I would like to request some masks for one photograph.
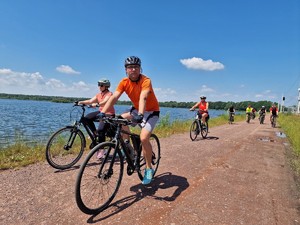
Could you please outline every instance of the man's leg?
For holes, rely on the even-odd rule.
[[[151,168],[152,152],[152,146],[150,142],[151,131],[150,133],[147,129],[142,129],[140,135],[140,136],[142,147],[143,154],[145,158],[146,162],[146,168]]]

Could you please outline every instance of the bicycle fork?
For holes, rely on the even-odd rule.
[[[64,145],[64,150],[68,150],[66,151],[70,150],[71,147],[72,149],[73,144],[77,134],[77,129],[75,126],[71,131],[71,133],[66,145]]]

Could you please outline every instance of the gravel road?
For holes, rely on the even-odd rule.
[[[58,171],[49,166],[46,162],[33,165],[21,169],[0,171],[0,188],[1,192],[0,203],[0,224],[6,225],[15,224],[23,225],[36,224],[125,224],[181,225],[186,224],[228,224],[279,225],[300,224],[300,210],[299,192],[288,162],[288,155],[291,150],[287,139],[277,135],[279,128],[271,128],[269,123],[261,125],[256,119],[249,124],[242,122],[220,126],[211,129],[207,139],[198,138],[193,143],[189,137],[189,133],[180,134],[161,139],[162,159],[155,179],[150,187],[144,187],[136,174],[128,176],[125,172],[120,190],[109,208],[97,215],[86,215],[79,210],[75,202],[74,187],[78,167],[65,171]]]

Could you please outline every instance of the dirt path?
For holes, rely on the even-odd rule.
[[[76,206],[74,194],[74,184],[78,168],[61,172],[56,171],[46,163],[38,164],[17,170],[0,171],[0,224],[6,225],[15,224],[85,224],[89,223],[102,224],[168,224],[172,225],[187,224],[253,224],[278,225],[300,224],[299,203],[299,194],[286,158],[287,140],[276,135],[277,128],[273,129],[269,124],[259,125],[257,120],[249,124],[244,122],[221,126],[211,129],[207,139],[198,138],[193,143],[189,138],[189,133],[172,136],[168,138],[161,139],[162,157],[157,176],[151,187],[146,188],[142,186],[136,174],[130,177],[125,174],[120,190],[110,207],[99,215],[91,216],[82,213]]]

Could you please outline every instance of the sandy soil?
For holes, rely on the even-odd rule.
[[[189,137],[189,132],[161,139],[162,159],[155,179],[150,187],[144,187],[140,182],[136,174],[129,176],[125,173],[119,192],[109,208],[95,216],[86,215],[79,210],[75,202],[74,187],[78,167],[65,171],[58,171],[49,166],[46,162],[15,170],[0,171],[0,188],[1,192],[0,203],[0,224],[6,225],[15,224],[23,225],[34,224],[140,224],[167,224],[171,225],[188,224],[251,224],[278,225],[300,224],[299,203],[299,191],[290,168],[287,155],[291,151],[287,139],[277,136],[278,128],[271,128],[270,124],[259,125],[258,121],[254,120],[249,124],[243,122],[211,128],[207,139],[198,138],[193,143]]]

